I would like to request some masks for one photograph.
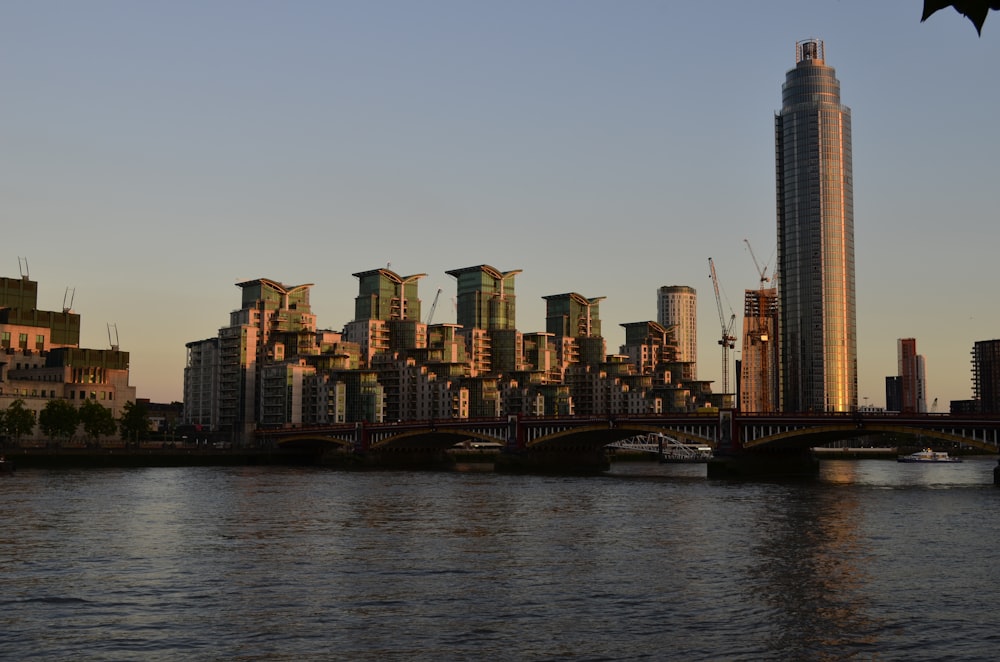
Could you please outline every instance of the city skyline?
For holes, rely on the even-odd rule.
[[[82,315],[81,346],[107,347],[109,322],[117,328],[140,398],[181,400],[185,342],[215,335],[233,306],[235,284],[256,277],[315,283],[312,306],[321,326],[337,329],[353,318],[357,273],[389,263],[397,273],[429,273],[420,283],[425,310],[441,287],[437,318],[451,320],[452,265],[483,263],[518,269],[518,326],[527,332],[544,329],[544,295],[566,291],[600,297],[609,349],[623,344],[620,323],[656,319],[656,288],[676,284],[698,289],[698,377],[720,382],[717,316],[705,259],[714,257],[727,306],[738,313],[743,291],[759,281],[743,238],[772,269],[775,235],[773,115],[781,106],[777,90],[799,39],[822,38],[853,112],[860,401],[884,405],[884,378],[896,373],[896,338],[915,337],[926,359],[928,402],[971,398],[971,352],[974,342],[1000,337],[990,258],[999,233],[989,217],[1000,201],[993,182],[1000,139],[989,130],[998,92],[989,85],[1000,39],[987,21],[982,37],[956,12],[941,12],[922,25],[912,2],[842,3],[812,7],[790,2],[680,7],[585,2],[472,6],[449,2],[323,5],[280,7],[249,3],[18,5],[1,10],[9,30],[0,64],[8,89],[0,128],[7,152],[2,174],[6,236],[0,273],[16,278],[21,257],[27,257],[42,309],[60,310],[67,296]]]

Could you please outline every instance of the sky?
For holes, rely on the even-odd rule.
[[[645,0],[429,0],[151,1],[0,0],[0,275],[38,280],[40,309],[61,310],[67,300],[82,317],[81,346],[100,349],[116,341],[129,355],[137,396],[159,402],[181,401],[187,342],[216,336],[240,303],[239,281],[264,277],[290,285],[312,283],[311,302],[320,328],[339,330],[353,317],[358,272],[387,266],[401,275],[426,273],[419,286],[425,314],[441,287],[434,322],[454,321],[455,280],[444,272],[480,264],[523,272],[516,277],[517,327],[524,332],[545,330],[544,295],[572,292],[598,298],[609,353],[624,343],[623,323],[656,319],[656,290],[663,285],[689,285],[698,291],[698,377],[721,382],[720,321],[707,260],[716,264],[724,313],[741,319],[743,291],[760,280],[746,240],[761,266],[774,267],[776,241],[774,123],[786,71],[794,66],[796,40],[821,38],[852,115],[860,404],[885,405],[884,377],[897,374],[896,340],[912,336],[926,361],[928,404],[972,397],[972,343],[1000,337],[997,266],[1000,153],[1000,13],[990,13],[980,38],[969,21],[949,8],[920,23],[923,0],[758,1],[676,2]]]

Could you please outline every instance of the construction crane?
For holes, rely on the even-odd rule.
[[[759,276],[760,282],[760,289],[764,289],[764,283],[765,283],[772,279],[766,275],[766,272],[768,267],[766,264],[762,269],[759,265],[751,246],[749,240],[745,238],[744,241],[746,244]]]
[[[439,297],[443,289],[439,288],[436,293],[431,306],[427,319],[427,324],[430,325],[432,321]]]
[[[710,269],[710,276],[713,283],[721,329],[721,337],[718,342],[722,347],[722,378],[723,394],[729,394],[729,350],[734,348],[736,337],[732,334],[736,316],[732,312],[727,325],[723,309],[718,282],[716,271],[712,257],[708,258]]]

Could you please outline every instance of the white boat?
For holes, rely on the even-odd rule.
[[[954,463],[963,461],[960,458],[950,457],[947,452],[936,452],[928,448],[912,454],[903,456],[903,455],[898,456],[898,462],[917,463]]]

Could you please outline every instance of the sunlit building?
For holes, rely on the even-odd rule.
[[[757,290],[745,290],[742,347],[739,378],[740,384],[739,394],[741,411],[752,413],[767,413],[776,411],[778,400],[778,386],[779,376],[778,351],[776,334],[778,314],[777,293],[775,288],[764,288]]]
[[[840,85],[833,68],[825,63],[824,43],[816,38],[796,43],[796,67],[788,71],[782,89],[782,110],[775,115],[779,314],[779,332],[781,411],[845,412],[857,409],[857,371],[853,193],[850,108],[841,104]]]
[[[674,285],[676,286],[661,286],[657,292],[657,322],[666,328],[674,327],[678,362],[689,364],[689,379],[693,380],[697,379],[697,298],[696,291],[693,287]]]
[[[126,402],[136,402],[136,389],[129,384],[129,353],[120,350],[109,329],[110,349],[88,349],[79,347],[81,317],[67,305],[60,311],[38,310],[38,283],[23,275],[20,279],[0,277],[0,413],[19,399],[25,408],[34,412],[36,421],[48,402],[59,398],[78,406],[88,400],[96,402],[110,410],[114,418],[121,418]],[[41,432],[37,426],[29,438],[35,437]]]

